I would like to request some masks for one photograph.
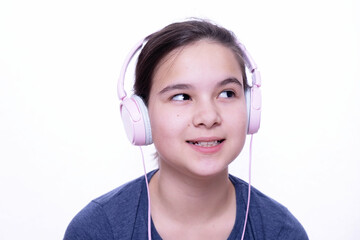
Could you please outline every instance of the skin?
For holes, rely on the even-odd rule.
[[[228,166],[239,154],[244,146],[247,122],[246,107],[241,70],[233,52],[228,48],[218,43],[207,40],[201,40],[184,47],[176,49],[167,55],[160,63],[155,72],[149,98],[148,110],[152,129],[153,140],[158,153],[159,161],[159,171],[155,174],[150,183],[150,193],[152,201],[152,217],[158,232],[165,239],[226,239],[229,235],[235,222],[236,214],[236,205],[235,190],[228,177]]]

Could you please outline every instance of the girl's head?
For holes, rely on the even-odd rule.
[[[199,176],[212,175],[226,172],[228,166],[239,154],[244,144],[247,130],[247,114],[244,90],[246,86],[245,68],[240,48],[233,34],[227,30],[205,21],[188,21],[170,25],[148,37],[148,41],[139,56],[136,71],[135,94],[142,97],[148,108],[148,113],[151,125],[152,139],[157,151],[160,169],[166,169]]]
[[[242,77],[244,81],[244,91],[246,87],[248,87],[246,79],[244,60],[243,61],[242,53],[238,45],[237,40],[233,33],[226,29],[204,20],[194,20],[182,22],[174,23],[167,26],[161,30],[147,37],[147,42],[139,55],[136,67],[134,90],[134,93],[142,98],[147,106],[148,104],[149,96],[153,81],[154,74],[160,63],[168,54],[174,50],[188,45],[201,40],[206,39],[219,43],[232,50],[236,57],[242,72]]]

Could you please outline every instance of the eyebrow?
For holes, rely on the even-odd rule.
[[[187,90],[192,88],[192,86],[188,84],[173,84],[175,85],[170,85],[166,87],[159,92],[159,94],[163,94],[163,93],[173,90]]]
[[[160,94],[160,95],[172,90],[186,90],[194,88],[189,84],[172,84],[174,85],[170,85],[161,90],[158,94]],[[221,87],[226,85],[229,84],[234,83],[242,87],[243,85],[238,79],[234,77],[230,77],[230,78],[225,79],[222,81],[218,83],[217,82],[217,87]]]
[[[231,78],[228,78],[222,81],[217,84],[218,87],[224,86],[228,84],[234,83],[240,86],[241,87],[243,87],[243,85],[238,79],[234,77],[229,77]]]

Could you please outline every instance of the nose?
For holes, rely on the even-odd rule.
[[[199,127],[211,128],[215,126],[217,126],[221,124],[222,120],[218,107],[214,103],[210,102],[200,102],[202,103],[197,103],[195,108],[194,109],[193,122],[194,126]]]

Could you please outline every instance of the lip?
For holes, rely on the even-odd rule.
[[[203,138],[199,138],[188,140],[185,142],[189,144],[189,146],[198,152],[205,154],[212,154],[216,153],[220,151],[224,144],[225,140],[224,138],[212,137],[207,137]],[[204,142],[208,143],[208,145],[204,144],[205,145],[196,145],[193,143],[200,143],[198,142],[206,143]],[[213,143],[214,142],[215,142],[218,141],[218,144],[211,146]]]

